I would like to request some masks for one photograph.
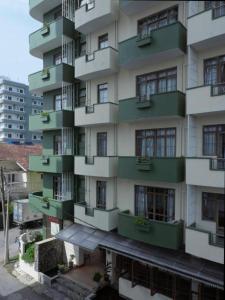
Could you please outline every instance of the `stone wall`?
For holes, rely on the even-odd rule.
[[[44,273],[49,271],[52,270],[58,266],[58,264],[63,264],[64,252],[64,243],[61,241],[54,238],[52,238],[36,243],[35,252],[35,269],[36,271]]]

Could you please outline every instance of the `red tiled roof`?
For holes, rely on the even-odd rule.
[[[29,155],[41,155],[42,151],[42,145],[17,145],[0,143],[0,160],[13,160],[19,163],[24,168],[27,170],[28,169],[29,159]]]

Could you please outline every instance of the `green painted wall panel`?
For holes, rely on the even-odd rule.
[[[185,53],[186,51],[186,45],[187,41],[186,32],[186,28],[179,22],[172,24],[153,31],[152,32],[152,43],[143,47],[138,47],[136,43],[137,36],[124,41],[119,44],[119,60],[121,66],[126,65],[130,65],[128,64],[136,60],[140,60],[154,54],[174,49],[179,49]]]
[[[48,216],[52,216],[60,219],[64,219],[64,218],[73,220],[73,212],[74,202],[73,200],[67,201],[59,201],[49,198],[48,197],[49,205],[48,207],[44,201],[43,202],[43,197],[42,193],[35,193],[29,195],[29,200],[31,208],[36,209],[44,214]]]
[[[47,123],[45,120],[43,123],[43,119],[41,115],[33,115],[29,117],[29,128],[31,131],[42,130],[47,130],[60,129],[64,127],[74,127],[74,111],[57,111],[53,112],[49,112],[48,119]]]
[[[48,156],[49,161],[47,164],[43,164],[43,160],[42,156],[30,156],[29,159],[29,170],[39,172],[54,173],[73,172],[74,166],[74,156],[70,155],[64,156],[60,155],[60,156],[53,155],[55,156]]]
[[[152,170],[139,170],[136,164],[136,157],[119,157],[118,170],[118,177],[121,178],[132,179],[152,181],[173,182],[183,182],[185,178],[185,162],[184,158],[152,158],[151,161],[152,166]]]
[[[172,92],[153,95],[151,97],[151,106],[144,108],[138,108],[137,106],[138,98],[133,98],[119,101],[119,122],[127,122],[136,120],[141,119],[148,119],[156,117],[166,117],[171,116],[171,117],[175,116],[184,117],[185,115],[185,94],[179,91],[175,91],[177,92]]]
[[[128,213],[120,213],[118,221],[118,232],[119,234],[128,238],[140,241],[156,246],[172,249],[178,250],[182,246],[183,242],[183,222],[178,222],[174,224],[150,220],[148,225],[139,225],[135,224],[137,217],[132,216]]]

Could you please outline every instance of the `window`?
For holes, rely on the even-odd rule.
[[[98,103],[103,103],[108,102],[108,85],[109,84],[106,83],[98,85]]]
[[[62,53],[60,52],[54,55],[54,65],[58,65],[62,63]]]
[[[62,8],[60,7],[55,11],[54,16],[54,20],[56,20],[62,17]]]
[[[35,135],[33,135],[33,140],[36,140],[37,138],[37,136]]]
[[[54,136],[54,145],[53,152],[54,150],[54,155],[61,155],[62,153],[62,139],[61,135],[58,135]]]
[[[96,207],[102,209],[106,209],[106,182],[104,181],[97,181],[96,184],[97,189],[96,196]]]
[[[6,97],[9,99],[7,100],[12,100],[12,97],[10,96]]]
[[[10,138],[12,138],[12,134],[10,133],[8,133],[7,137]]]
[[[103,133],[97,133],[97,156],[107,156],[107,133],[105,132],[101,132]]]
[[[60,94],[56,95],[55,95],[54,99],[55,107],[55,111],[59,111],[62,110],[62,95]]]
[[[176,299],[177,298],[173,298],[173,276],[171,273],[154,268],[153,271],[153,285],[152,290],[164,295],[170,298]]]
[[[23,103],[24,101],[24,99],[22,98],[20,98],[20,102]]]
[[[176,128],[168,128],[164,129],[159,129],[141,130],[137,130],[136,133],[136,156],[141,157],[175,157],[176,155]]]
[[[86,88],[80,88],[79,91],[79,101],[78,106],[85,106],[86,98]]]
[[[202,218],[203,220],[217,222],[219,216],[220,218],[224,213],[224,204],[225,196],[224,194],[210,193],[203,192],[202,195]],[[223,221],[221,220],[220,228],[221,227],[225,228],[224,227],[224,216],[223,218]]]
[[[23,89],[19,89],[19,93],[23,94],[24,92],[24,90]]]
[[[19,110],[22,112],[24,111],[24,108],[22,107],[21,106]]]
[[[62,200],[63,195],[62,194],[62,183],[61,176],[53,176],[53,199],[58,200]]]
[[[105,34],[101,36],[98,38],[98,46],[99,50],[102,49],[109,47],[108,34]]]
[[[8,90],[11,91],[13,90],[12,87],[9,87]]]
[[[25,119],[23,118],[25,117],[21,116],[19,117],[20,121],[23,121]]]
[[[23,136],[25,135],[21,134],[19,135],[20,139],[23,139],[25,137]]]
[[[8,108],[10,110],[12,110],[12,106],[9,105]]]
[[[216,18],[220,17],[225,15],[225,1],[205,1],[205,8],[206,10],[211,9],[213,9],[213,17]]]
[[[140,186],[136,185],[135,188],[135,215],[138,216],[144,217],[148,219],[156,220],[160,221],[169,222],[174,221],[175,215],[175,189],[153,188],[155,187]]]
[[[148,74],[137,76],[137,97],[138,95],[140,101],[144,101],[149,99],[150,95],[152,95],[160,93],[164,93],[174,91],[178,90],[177,89],[177,68],[171,68],[173,69],[162,70],[164,71],[155,72]]]
[[[83,56],[86,55],[86,41],[82,41],[81,43],[80,41],[79,48],[79,56]]]
[[[25,128],[23,127],[25,126],[21,125],[18,127],[22,130]]]
[[[10,124],[8,124],[8,128],[11,129],[12,127],[12,125]]]
[[[203,155],[210,156],[217,156],[221,158],[225,158],[225,124],[221,124],[223,125],[213,125],[203,126]]]
[[[221,56],[205,60],[204,63],[204,81],[205,85],[211,85],[221,83],[225,83],[225,55]]]
[[[8,119],[12,119],[12,116],[10,115],[8,115]]]
[[[152,30],[160,28],[176,22],[177,22],[178,18],[178,6],[176,6],[160,12],[156,14],[149,16],[139,21],[138,22],[138,32],[139,36],[144,37],[150,35],[150,34]]]

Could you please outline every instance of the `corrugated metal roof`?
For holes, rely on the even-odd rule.
[[[103,231],[78,224],[74,224],[58,233],[56,238],[81,247],[90,251],[94,251],[99,247],[110,249],[114,252],[127,256],[136,260],[143,261],[149,264],[180,275],[184,277],[191,278],[197,281],[220,288],[223,288],[224,284],[224,273],[222,265],[198,258],[197,258],[182,251],[177,251],[153,246],[137,241],[124,238],[116,233]]]

